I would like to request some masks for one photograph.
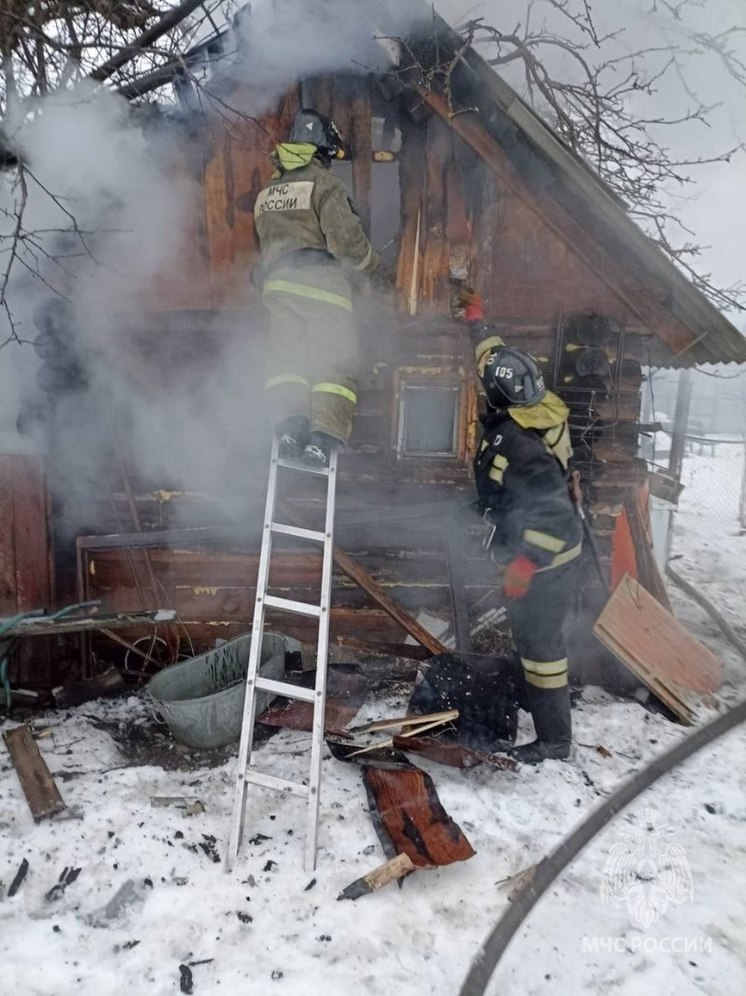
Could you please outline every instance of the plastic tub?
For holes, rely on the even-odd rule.
[[[190,659],[167,667],[152,678],[146,688],[175,738],[190,747],[208,748],[226,745],[240,737],[251,636],[248,634],[229,641],[212,650]],[[263,638],[260,671],[261,676],[280,680],[284,677],[286,652],[300,650],[300,642],[278,634],[266,633]],[[267,707],[274,697],[270,692],[258,692],[257,697],[257,716]]]

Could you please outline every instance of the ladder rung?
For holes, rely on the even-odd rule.
[[[324,532],[294,526],[281,523],[271,523],[271,530],[276,533],[313,541],[324,542],[326,538]]]
[[[312,703],[315,699],[315,690],[292,684],[262,677],[258,677],[255,682],[255,688],[259,690],[266,691],[289,698]]]
[[[329,469],[305,464],[299,462],[278,458],[278,466],[291,470],[325,476],[329,476]]]
[[[276,596],[267,595],[265,598],[265,605],[269,607],[280,609],[291,613],[300,614],[313,617],[320,618],[321,612],[321,608],[317,605]]]
[[[246,772],[245,781],[252,784],[256,784],[277,791],[287,791],[294,795],[304,798],[308,798],[309,793],[308,786],[295,782],[284,779],[254,769],[250,769]]]

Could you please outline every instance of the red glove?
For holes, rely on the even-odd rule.
[[[503,591],[508,598],[519,599],[525,596],[529,589],[533,576],[537,569],[537,565],[526,556],[522,554],[515,557],[506,567],[504,576]]]
[[[458,299],[459,306],[464,310],[464,317],[467,322],[484,320],[483,302],[481,296],[477,292],[470,288],[465,288],[460,291]]]

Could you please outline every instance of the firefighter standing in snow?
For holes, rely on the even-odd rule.
[[[297,115],[287,141],[276,146],[275,157],[278,172],[258,196],[254,207],[255,226],[262,253],[263,300],[270,316],[272,347],[266,387],[269,407],[280,439],[281,455],[291,458],[301,457],[307,462],[325,465],[331,446],[348,442],[357,395],[358,352],[354,322],[351,279],[356,274],[370,275],[380,263],[350,202],[343,182],[328,170],[333,157],[344,157],[344,146],[334,123],[315,111],[304,109]]]
[[[517,759],[529,763],[570,756],[571,730],[567,651],[562,628],[574,596],[583,531],[568,490],[569,462],[572,454],[567,423],[568,410],[560,398],[545,389],[542,376],[532,356],[506,346],[481,319],[481,307],[471,304],[466,313],[475,347],[479,375],[491,410],[482,419],[483,430],[474,461],[475,481],[486,519],[493,526],[489,546],[494,560],[505,565],[503,588],[507,601],[508,618],[525,677],[527,702],[533,717],[537,740],[510,751]]]

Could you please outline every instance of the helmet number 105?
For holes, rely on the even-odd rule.
[[[501,366],[496,368],[495,372],[495,376],[499,378],[512,379],[514,375],[514,371],[511,367]]]

